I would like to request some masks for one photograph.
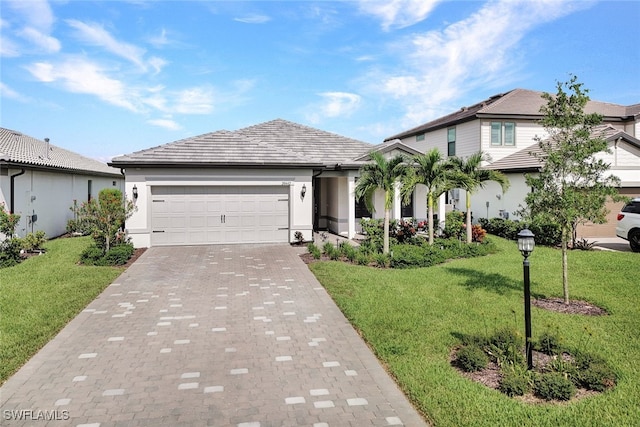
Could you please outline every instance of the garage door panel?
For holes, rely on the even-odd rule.
[[[250,243],[289,242],[289,206],[288,199],[289,187],[285,186],[261,187],[221,187],[217,186],[203,187],[152,187],[152,230],[152,245],[214,244],[219,243]]]

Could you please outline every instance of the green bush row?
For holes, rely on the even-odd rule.
[[[99,247],[92,245],[83,251],[80,257],[80,262],[85,265],[108,266],[114,266],[123,265],[130,259],[134,252],[134,246],[130,243],[124,243],[111,247],[105,254]]]
[[[510,219],[496,218],[488,219],[480,218],[479,223],[488,233],[512,240],[517,240],[517,234],[523,229],[527,228],[532,231],[535,236],[536,244],[547,246],[556,246],[560,244],[561,240],[561,231],[560,226],[556,223],[539,220],[529,221],[531,222],[508,220]]]

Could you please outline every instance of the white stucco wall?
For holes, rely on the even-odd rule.
[[[506,175],[510,182],[510,187],[505,194],[503,193],[500,185],[494,182],[487,182],[484,189],[480,189],[471,195],[471,210],[475,222],[480,218],[487,218],[487,208],[486,203],[489,202],[488,214],[488,218],[499,217],[501,212],[507,212],[510,219],[521,219],[513,213],[521,208],[519,207],[524,204],[524,199],[530,190],[525,181],[524,174],[520,173],[507,173]],[[461,191],[460,195],[461,199],[460,205],[464,208],[466,202],[465,193]]]
[[[67,221],[74,217],[70,209],[76,199],[79,204],[88,200],[88,180],[92,181],[92,197],[96,197],[102,188],[114,188],[123,189],[123,180],[120,176],[109,177],[72,174],[61,172],[40,171],[36,170],[25,170],[24,174],[14,178],[15,188],[14,202],[15,206],[15,212],[21,216],[16,232],[21,238],[29,232],[44,231],[49,238],[56,237],[65,233]],[[0,174],[0,203],[4,203],[7,211],[10,207],[10,184],[11,176],[19,173],[21,169],[10,168],[7,175]],[[34,223],[30,220],[34,214],[38,216]]]
[[[151,186],[289,186],[290,214],[290,232],[289,241],[295,241],[294,235],[296,231],[302,232],[305,240],[312,241],[313,217],[313,201],[312,170],[284,169],[186,169],[130,168],[125,171],[126,179],[126,194],[132,195],[134,184],[138,190],[138,198],[135,202],[137,210],[127,222],[126,229],[135,247],[149,247],[151,243],[150,235],[151,231]],[[306,195],[302,199],[301,192],[302,185],[306,186]]]

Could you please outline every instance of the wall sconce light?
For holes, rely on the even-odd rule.
[[[306,189],[306,184],[303,184],[302,188],[301,189],[301,197],[303,200],[306,194],[307,188]]]
[[[133,198],[136,199],[138,198],[138,189],[136,185],[134,184],[132,191]]]

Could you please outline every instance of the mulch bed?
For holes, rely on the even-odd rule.
[[[536,307],[556,312],[570,314],[578,314],[592,316],[608,315],[607,311],[603,309],[585,301],[575,300],[570,300],[569,304],[565,304],[563,298],[546,298],[544,299],[537,299],[532,301],[532,305],[536,306]]]
[[[136,248],[131,258],[123,265],[117,267],[123,267],[127,268],[131,266],[147,249],[148,248]]]

